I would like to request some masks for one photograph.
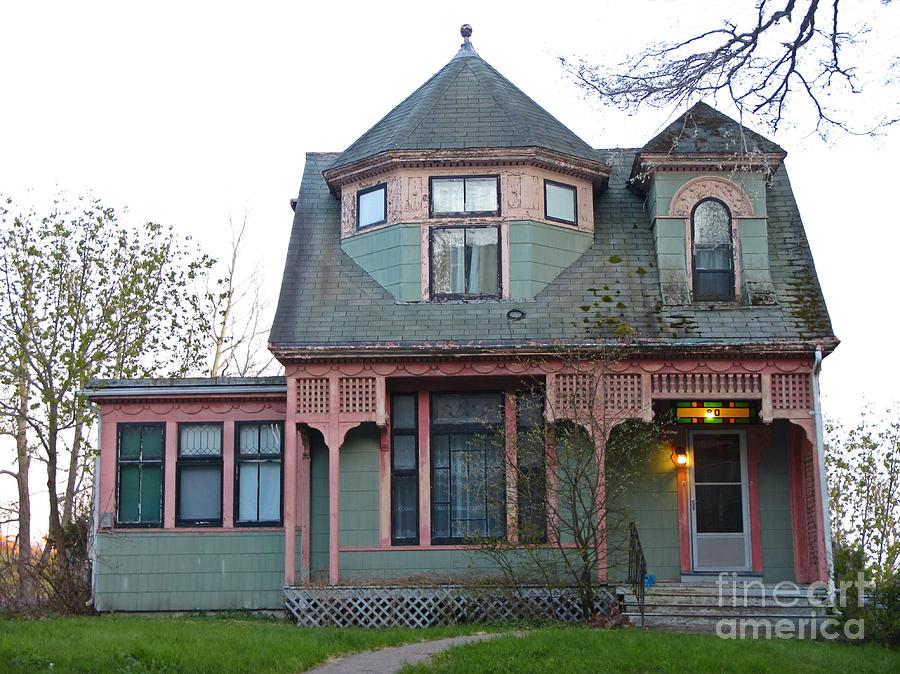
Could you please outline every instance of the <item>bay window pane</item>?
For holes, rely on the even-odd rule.
[[[416,397],[413,393],[409,395],[395,395],[392,400],[392,426],[396,429],[413,429],[416,425]]]
[[[494,176],[487,178],[468,178],[465,182],[465,211],[470,212],[496,212],[498,209],[497,180]]]
[[[141,426],[122,425],[120,428],[119,439],[119,458],[139,459],[141,451]]]
[[[244,424],[239,426],[239,450],[241,454],[247,454],[254,455],[258,454],[259,448],[259,429],[257,425]]]
[[[222,424],[185,424],[180,427],[180,443],[179,452],[181,456],[222,456]]]
[[[499,278],[498,229],[494,227],[488,228],[473,228],[466,230],[466,245],[470,252],[467,294],[473,294],[494,295],[499,293]]]
[[[396,476],[393,481],[393,491],[392,496],[393,538],[398,539],[414,539],[417,535],[417,479],[413,476]]]
[[[161,521],[162,474],[162,465],[156,465],[144,465],[141,469],[141,486],[140,490],[141,508],[140,519],[142,523],[152,523]]]
[[[574,187],[559,185],[545,181],[546,213],[547,217],[571,223],[575,223],[576,217],[576,191]]]
[[[694,211],[694,244],[725,244],[731,246],[731,220],[728,208],[716,200],[706,200],[697,205]]]
[[[281,425],[277,423],[269,423],[259,425],[259,448],[260,454],[267,455],[281,454]]]
[[[462,213],[465,209],[465,200],[464,183],[463,179],[436,179],[432,180],[431,186],[432,192],[431,196],[432,200],[432,213],[436,214],[443,213]]]
[[[160,424],[146,425],[142,427],[141,439],[142,449],[142,459],[161,459],[163,454],[164,438],[164,425]]]
[[[281,462],[266,462],[259,465],[259,507],[258,520],[266,522],[273,522],[281,520]]]
[[[360,193],[358,197],[358,226],[362,227],[383,222],[386,220],[385,207],[386,187],[382,187],[364,193]]]
[[[257,501],[259,494],[259,464],[251,462],[242,462],[239,467],[239,486],[238,509],[238,520],[244,522],[256,521],[258,519],[257,506]]]
[[[179,519],[186,521],[208,521],[221,519],[222,511],[222,501],[221,466],[215,465],[183,465],[180,470],[179,489]]]
[[[433,293],[438,294],[462,294],[466,293],[465,284],[465,235],[463,229],[433,229],[432,234],[432,246],[431,269],[433,284]]]
[[[139,504],[140,498],[140,465],[122,465],[119,470],[119,504],[118,521],[123,522],[138,522],[140,518]]]
[[[393,466],[394,470],[411,470],[415,469],[417,464],[416,457],[416,438],[412,435],[395,435],[393,439]]]

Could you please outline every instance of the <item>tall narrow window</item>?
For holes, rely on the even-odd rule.
[[[391,402],[391,536],[393,545],[410,545],[418,543],[418,451],[417,394],[393,394]]]
[[[119,424],[117,441],[118,477],[117,525],[128,526],[160,526],[162,522],[164,443],[165,424]]]
[[[281,469],[282,461],[282,424],[278,422],[252,423],[237,423],[237,452],[236,469],[237,491],[236,506],[236,522],[243,525],[262,524],[279,525],[282,519],[281,493],[282,489]]]
[[[386,223],[387,195],[386,184],[382,184],[360,190],[357,194],[357,228],[361,229],[367,227]]]
[[[434,394],[431,399],[432,519],[432,543],[457,544],[480,537],[503,537],[506,533],[505,473],[503,429],[503,394],[492,393],[450,393]]]
[[[449,217],[494,216],[499,215],[499,176],[479,176],[475,177],[444,178],[434,177],[430,178],[430,213],[432,217]]]
[[[219,526],[222,521],[222,425],[214,423],[179,424],[179,446],[177,468],[177,520],[179,524]]]
[[[704,301],[731,301],[735,300],[734,255],[732,238],[731,215],[726,205],[715,199],[705,199],[696,205],[692,214],[693,282],[694,299]]]
[[[500,296],[500,261],[499,228],[495,226],[481,227],[449,227],[431,228],[431,295],[436,298],[495,298]]]
[[[548,180],[544,180],[545,202],[545,215],[546,219],[567,224],[577,224],[577,210],[576,199],[577,191],[574,186]]]
[[[544,395],[536,390],[517,394],[516,418],[517,434],[516,451],[519,541],[527,543],[546,542],[547,524],[545,450]]]

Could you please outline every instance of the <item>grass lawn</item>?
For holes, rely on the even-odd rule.
[[[325,628],[299,628],[284,622],[251,618],[102,616],[95,617],[30,620],[0,620],[0,672],[119,672],[131,674],[156,673],[294,673],[302,671],[335,655],[484,630],[477,627],[453,627],[416,630],[399,628],[379,630]]]
[[[900,654],[879,647],[804,641],[728,641],[714,636],[631,630],[602,631],[579,628],[554,628],[537,630],[520,637],[512,636],[455,648],[435,656],[429,665],[403,668],[403,674],[432,672],[469,674],[473,672],[508,673],[548,672],[555,674],[586,672],[619,673],[699,674],[708,672],[818,674],[823,672],[892,673],[900,672]]]

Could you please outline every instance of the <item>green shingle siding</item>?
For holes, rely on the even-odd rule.
[[[365,424],[350,432],[340,451],[340,544],[343,547],[376,546],[380,543],[379,522],[379,467],[380,453],[379,432],[375,424]]]
[[[118,531],[98,534],[95,605],[98,611],[163,611],[235,609],[279,609],[283,604],[282,588],[284,569],[284,537],[282,532],[248,530],[216,533]],[[301,542],[298,534],[298,562]]]
[[[534,297],[558,276],[564,270],[576,261],[593,244],[593,235],[579,230],[530,221],[511,221],[509,229],[510,280],[510,295],[512,299],[529,299]]]
[[[771,441],[763,450],[759,466],[759,482],[764,578],[765,582],[778,582],[784,580],[794,580],[793,537],[791,515],[791,500],[788,461],[788,441],[789,423],[784,421],[775,421],[772,426]]]
[[[310,560],[312,581],[327,580],[328,574],[329,532],[329,509],[328,500],[329,478],[328,452],[321,435],[316,431],[311,431],[310,436],[310,474],[311,478],[310,495]]]
[[[397,300],[403,302],[416,301],[421,299],[421,261],[420,224],[396,224],[357,234],[342,240],[341,247],[351,257]]]

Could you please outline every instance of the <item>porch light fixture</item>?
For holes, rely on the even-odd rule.
[[[687,456],[686,449],[682,447],[676,447],[671,455],[671,459],[673,463],[676,467],[683,467],[687,465],[688,461]]]

